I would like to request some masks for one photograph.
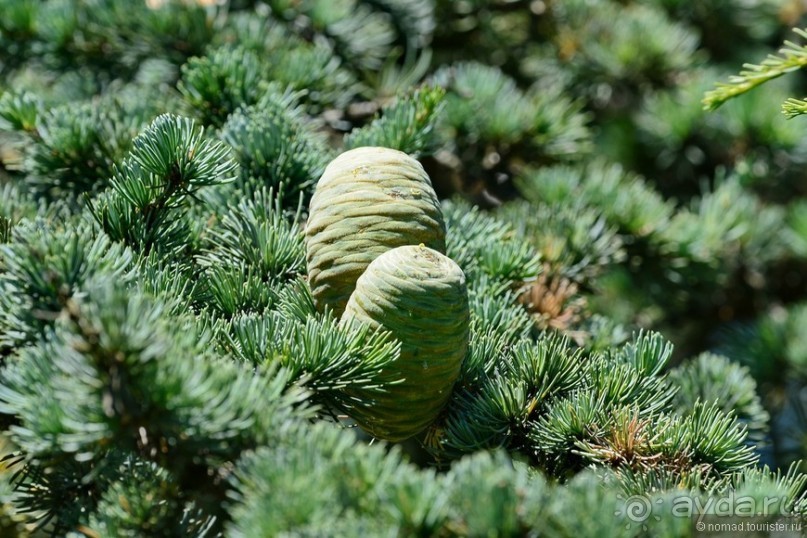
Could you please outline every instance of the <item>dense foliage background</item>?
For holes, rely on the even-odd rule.
[[[781,115],[781,102],[807,93],[804,75],[797,71],[733,99],[715,111],[704,111],[703,95],[749,62],[760,62],[804,23],[805,5],[799,0],[268,0],[264,1],[0,0],[0,409],[4,532],[86,536],[463,535],[687,536],[691,520],[669,516],[677,495],[774,497],[803,514],[807,439],[807,120]],[[433,426],[418,438],[394,448],[340,426],[362,402],[350,394],[384,389],[377,376],[396,353],[395,336],[345,328],[315,310],[307,286],[302,226],[316,182],[329,161],[346,148],[385,145],[419,158],[443,201],[450,255],[467,274],[471,304],[471,345],[449,405]],[[653,516],[631,517],[632,494],[652,499]]]

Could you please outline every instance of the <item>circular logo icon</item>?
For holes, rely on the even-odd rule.
[[[620,510],[615,511],[614,515],[618,517],[623,517],[627,520],[625,528],[629,529],[636,525],[641,525],[643,530],[647,530],[646,522],[651,518],[655,521],[659,521],[662,519],[657,515],[653,515],[653,504],[662,504],[662,499],[658,499],[652,502],[649,497],[642,495],[634,495],[627,498],[620,496],[616,497],[624,503]]]

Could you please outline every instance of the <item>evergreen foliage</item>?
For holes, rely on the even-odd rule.
[[[805,47],[793,42],[715,88],[743,62],[769,54],[807,14],[799,3],[775,0],[534,1],[508,0],[0,0],[0,466],[0,534],[18,536],[691,536],[698,517],[746,517],[738,498],[766,518],[801,522],[807,513],[807,331],[807,140],[798,119],[786,120],[806,112],[804,80],[790,74],[807,65]],[[463,319],[454,324],[468,344],[446,404],[423,430],[400,443],[380,442],[367,433],[375,403],[389,400],[400,384],[428,388],[433,380],[395,376],[397,360],[423,342],[439,341],[438,314],[395,311],[370,328],[319,308],[309,280],[305,232],[316,184],[336,155],[363,147],[391,148],[420,161],[435,190],[433,209],[445,255],[460,267]],[[381,308],[406,304],[408,286],[389,286]],[[350,209],[375,216],[386,209],[376,201]],[[388,220],[396,230],[415,227],[392,210]],[[348,231],[364,238],[378,230],[369,223]]]
[[[230,116],[223,128],[222,139],[234,149],[239,168],[238,186],[248,192],[263,188],[273,188],[280,198],[295,202],[301,194],[307,203],[316,180],[323,171],[331,152],[322,139],[311,126],[297,104],[296,96],[287,92],[281,93],[272,91],[266,94],[253,106],[241,108]]]

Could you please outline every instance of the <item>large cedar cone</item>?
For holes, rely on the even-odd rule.
[[[445,252],[445,228],[440,205],[429,178],[419,162],[400,151],[375,147],[362,147],[345,152],[328,165],[318,183],[311,202],[305,237],[309,281],[317,309],[322,312],[329,306],[337,317],[341,315],[359,277],[373,260],[385,252],[399,246],[423,244],[440,252]]]

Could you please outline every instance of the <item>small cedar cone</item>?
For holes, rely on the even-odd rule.
[[[371,402],[367,406],[355,408],[352,416],[361,427],[376,438],[392,441],[402,441],[419,433],[433,422],[449,398],[454,382],[458,378],[469,340],[470,312],[464,272],[453,260],[430,248],[421,245],[399,247],[388,251],[374,260],[359,279],[340,323],[358,323],[389,330],[401,343],[400,355],[383,375],[390,382],[404,380],[400,383],[391,383],[385,392],[361,399]]]

